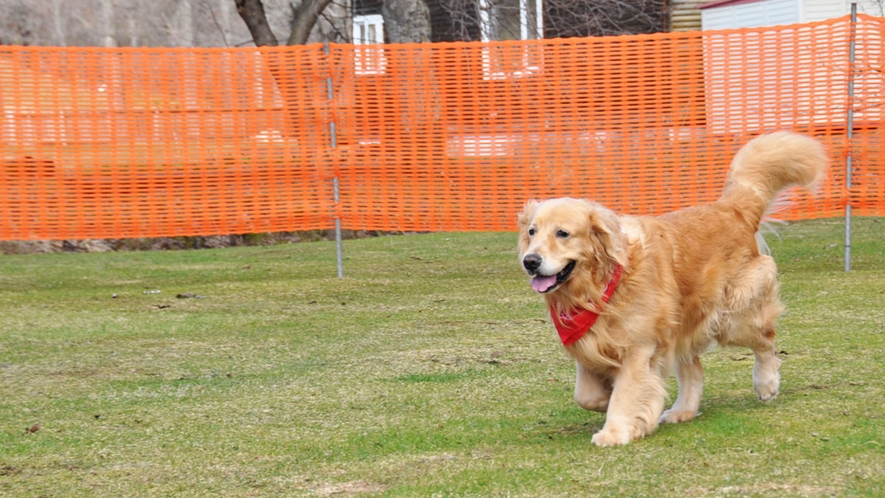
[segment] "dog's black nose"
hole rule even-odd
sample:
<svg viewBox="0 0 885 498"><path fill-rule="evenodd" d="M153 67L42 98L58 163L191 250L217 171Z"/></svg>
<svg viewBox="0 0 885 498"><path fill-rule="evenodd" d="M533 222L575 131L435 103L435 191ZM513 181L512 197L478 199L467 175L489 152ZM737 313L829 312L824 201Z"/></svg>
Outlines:
<svg viewBox="0 0 885 498"><path fill-rule="evenodd" d="M542 262L542 258L537 254L529 254L524 257L523 261L523 265L526 270L530 272L535 272L540 266Z"/></svg>

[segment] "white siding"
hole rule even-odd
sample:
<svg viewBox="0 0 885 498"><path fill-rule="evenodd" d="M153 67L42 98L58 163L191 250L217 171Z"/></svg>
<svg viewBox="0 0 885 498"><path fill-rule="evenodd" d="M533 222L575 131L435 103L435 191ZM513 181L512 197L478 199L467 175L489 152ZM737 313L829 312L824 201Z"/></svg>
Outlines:
<svg viewBox="0 0 885 498"><path fill-rule="evenodd" d="M811 22L824 20L842 16L850 12L850 2L847 0L804 0L804 5L802 22Z"/></svg>
<svg viewBox="0 0 885 498"><path fill-rule="evenodd" d="M723 29L768 26L820 21L848 15L850 11L852 0L761 0L753 2L728 4L701 9L702 29ZM857 0L858 13L881 17L885 17L885 0Z"/></svg>
<svg viewBox="0 0 885 498"><path fill-rule="evenodd" d="M858 8L858 13L862 13L879 17L885 17L885 1L877 0L857 0ZM850 6L851 2L847 0L845 9L842 15L850 13Z"/></svg>
<svg viewBox="0 0 885 498"><path fill-rule="evenodd" d="M821 21L832 18L845 16L851 13L851 4L853 0L799 0L803 5L803 17L801 22L806 22ZM881 0L857 0L857 13L880 17L885 17L885 1Z"/></svg>
<svg viewBox="0 0 885 498"><path fill-rule="evenodd" d="M819 25L800 24L769 29L738 31L705 31L705 68L707 128L717 134L739 133L748 131L812 127L844 123L846 117L848 78L845 68L848 60L848 21L843 18L839 23L826 23ZM878 69L885 58L882 35L885 19L864 17L860 19L856 32L865 34L863 43L857 46L858 71L853 74L856 93L868 97L853 103L855 122L878 123L885 119L885 83Z"/></svg>
<svg viewBox="0 0 885 498"><path fill-rule="evenodd" d="M800 23L842 18L850 13L850 0L765 0L723 5L702 9L705 35L705 54L707 126L715 133L736 133L754 130L811 127L844 122L846 114L847 73L836 69L847 66L848 52L847 28L836 29L830 24L815 26ZM885 4L885 0L865 0L858 3L858 12L875 18L862 18L858 30L867 34L865 43L857 47L858 67L864 68L855 74L854 85L859 94L871 96L854 104L856 122L880 122L885 120L885 82L879 70L885 57L885 43L879 34L885 25L885 18L879 10ZM790 24L779 28L743 31L717 31L724 29L775 25Z"/></svg>
<svg viewBox="0 0 885 498"><path fill-rule="evenodd" d="M800 22L810 22L819 21L844 16L850 14L852 0L803 0L804 6L803 12L804 16ZM857 11L858 13L881 17L885 16L885 1L881 0L856 0L858 7Z"/></svg>
<svg viewBox="0 0 885 498"><path fill-rule="evenodd" d="M761 0L756 2L730 4L702 9L702 28L706 30L769 26L800 23L800 5L799 0Z"/></svg>
<svg viewBox="0 0 885 498"><path fill-rule="evenodd" d="M801 14L801 0L768 0L768 8L766 15L766 20L763 26L767 26L793 24L800 22Z"/></svg>

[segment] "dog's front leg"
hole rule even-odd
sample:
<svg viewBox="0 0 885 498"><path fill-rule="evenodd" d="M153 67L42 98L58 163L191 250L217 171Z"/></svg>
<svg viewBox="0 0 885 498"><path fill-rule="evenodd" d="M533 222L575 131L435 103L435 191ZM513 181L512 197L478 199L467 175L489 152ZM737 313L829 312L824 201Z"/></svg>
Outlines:
<svg viewBox="0 0 885 498"><path fill-rule="evenodd" d="M605 426L592 437L592 443L598 446L610 446L623 445L653 432L657 427L659 417L663 411L665 395L664 383L659 359L655 357L655 347L649 346L638 349L622 361L622 366L616 376L607 412Z"/></svg>
<svg viewBox="0 0 885 498"><path fill-rule="evenodd" d="M612 391L612 385L610 381L583 366L580 362L576 361L576 380L574 394L575 402L584 409L599 412L606 412L608 407Z"/></svg>

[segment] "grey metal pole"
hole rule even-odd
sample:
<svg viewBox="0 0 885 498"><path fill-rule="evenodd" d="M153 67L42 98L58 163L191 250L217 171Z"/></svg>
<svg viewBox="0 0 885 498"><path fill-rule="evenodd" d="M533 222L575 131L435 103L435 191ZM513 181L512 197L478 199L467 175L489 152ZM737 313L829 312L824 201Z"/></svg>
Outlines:
<svg viewBox="0 0 885 498"><path fill-rule="evenodd" d="M335 221L336 247L336 254L338 278L344 278L343 267L343 248L342 237L341 222L340 218L336 218ZM334 198L336 205L339 203L339 181L336 175L333 179Z"/></svg>
<svg viewBox="0 0 885 498"><path fill-rule="evenodd" d="M847 121L846 125L847 131L846 135L847 141L846 170L846 190L852 189L852 181L853 159L852 153L853 131L854 107L854 76L856 41L857 3L851 3L851 18L849 52L848 95L848 100ZM848 273L851 269L851 233L852 209L849 199L846 205L845 214L845 240L844 271Z"/></svg>
<svg viewBox="0 0 885 498"><path fill-rule="evenodd" d="M336 258L338 278L344 278L343 267L343 247L341 222L340 217L335 217ZM331 120L329 124L330 128L331 148L333 152L337 147L337 134L335 121ZM336 208L340 201L339 180L336 174L333 178L333 194ZM333 82L330 75L327 79L327 89L329 101L331 105L334 101ZM324 53L328 56L330 52L329 45L327 41L324 45Z"/></svg>

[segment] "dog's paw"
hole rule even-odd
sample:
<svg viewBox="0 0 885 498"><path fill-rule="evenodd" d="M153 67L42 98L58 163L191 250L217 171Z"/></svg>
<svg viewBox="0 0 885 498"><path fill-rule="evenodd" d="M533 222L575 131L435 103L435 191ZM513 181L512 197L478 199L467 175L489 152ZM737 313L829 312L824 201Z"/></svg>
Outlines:
<svg viewBox="0 0 885 498"><path fill-rule="evenodd" d="M779 377L776 373L763 378L760 376L754 378L754 389L761 401L769 401L775 399L779 393Z"/></svg>
<svg viewBox="0 0 885 498"><path fill-rule="evenodd" d="M592 444L602 447L619 446L628 444L633 440L639 438L639 434L632 435L627 431L608 429L605 428L594 434L591 440Z"/></svg>
<svg viewBox="0 0 885 498"><path fill-rule="evenodd" d="M781 361L774 356L766 359L758 354L753 372L753 383L754 389L761 401L770 401L777 397L779 390L780 377L778 372Z"/></svg>
<svg viewBox="0 0 885 498"><path fill-rule="evenodd" d="M664 412L659 419L659 423L663 424L666 423L676 423L687 422L700 415L700 412L688 410L681 410L671 409Z"/></svg>
<svg viewBox="0 0 885 498"><path fill-rule="evenodd" d="M776 386L773 388L769 387L763 388L757 388L756 392L758 396L761 401L765 402L773 400L778 396L779 392Z"/></svg>

